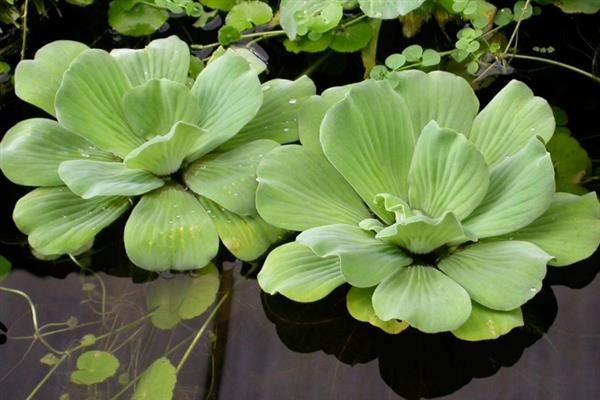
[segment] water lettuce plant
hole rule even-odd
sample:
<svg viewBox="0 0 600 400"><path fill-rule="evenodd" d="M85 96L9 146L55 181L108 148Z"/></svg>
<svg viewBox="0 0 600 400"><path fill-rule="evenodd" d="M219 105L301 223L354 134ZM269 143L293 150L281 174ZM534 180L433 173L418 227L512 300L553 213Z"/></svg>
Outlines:
<svg viewBox="0 0 600 400"><path fill-rule="evenodd" d="M240 259L251 260L258 257L281 236L282 230L265 223L255 211L255 168L264 153L283 143L297 141L296 114L302 100L314 93L314 86L308 78L291 81L277 79L261 84L257 74L241 56L229 51L211 62L195 77L189 77L191 58L187 44L173 36L153 41L144 50L118 49L108 52L71 41L57 41L40 48L34 59L21 62L15 72L15 91L20 98L42 109L57 119L35 118L21 121L8 131L0 144L0 168L11 181L23 185L38 187L17 202L13 215L16 226L25 233L34 252L44 257L78 253L90 247L96 234L136 204L125 225L124 240L128 256L137 265L148 270L195 269L205 266L217 254L220 236L225 246Z"/></svg>
<svg viewBox="0 0 600 400"><path fill-rule="evenodd" d="M555 192L553 163L545 147L556 127L550 106L519 81L512 80L480 112L478 99L466 80L446 72L410 71L391 73L386 80L365 82L328 90L310 100L300 114L300 145L282 146L268 153L258 167L257 211L267 222L282 228L301 232L294 241L272 250L257 280L266 293L279 293L298 302L318 301L340 285L349 284L346 307L356 319L367 321L395 334L410 326L427 333L448 331L465 340L493 339L524 323L520 307L540 291L547 265L561 267L591 256L600 243L600 206L594 192L582 196Z"/></svg>

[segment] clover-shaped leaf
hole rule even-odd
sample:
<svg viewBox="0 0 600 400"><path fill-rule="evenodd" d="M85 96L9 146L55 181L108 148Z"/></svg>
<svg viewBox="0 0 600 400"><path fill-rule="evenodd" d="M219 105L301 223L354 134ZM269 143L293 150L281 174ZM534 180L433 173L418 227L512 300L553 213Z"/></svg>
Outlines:
<svg viewBox="0 0 600 400"><path fill-rule="evenodd" d="M77 360L77 370L72 373L70 377L71 382L81 385L90 385L100 383L113 376L116 372L120 364L118 359L111 353L104 351L89 351L80 355Z"/></svg>

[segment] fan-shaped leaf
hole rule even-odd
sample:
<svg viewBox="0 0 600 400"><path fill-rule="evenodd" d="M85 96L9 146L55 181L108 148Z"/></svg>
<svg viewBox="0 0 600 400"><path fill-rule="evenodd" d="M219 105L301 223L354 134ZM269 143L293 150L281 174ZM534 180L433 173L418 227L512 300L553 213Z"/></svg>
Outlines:
<svg viewBox="0 0 600 400"><path fill-rule="evenodd" d="M270 139L282 144L298 140L298 115L307 98L315 93L315 86L308 77L304 76L294 81L275 79L267 82L262 85L264 101L257 114L243 129L222 147L228 149L241 144L260 139Z"/></svg>
<svg viewBox="0 0 600 400"><path fill-rule="evenodd" d="M555 189L553 168L551 159L544 146L538 139L533 138L527 146L512 156L506 158L491 169L489 190L481 203L464 222L465 226L480 238L496 236L517 230L530 223L542 214L549 207Z"/></svg>
<svg viewBox="0 0 600 400"><path fill-rule="evenodd" d="M436 121L439 126L452 129L460 133L466 134L470 131L471 126L479 108L479 102L469 83L463 78L446 72L438 71L427 73L416 70L409 70L400 72L394 72L388 75L388 79L392 84L397 92L405 99L409 109L415 132L418 136L424 127L432 120Z"/></svg>
<svg viewBox="0 0 600 400"><path fill-rule="evenodd" d="M428 333L434 333L456 329L465 323L471 312L471 302L468 294L462 287L433 267L419 266L411 266L406 268L402 268L382 282L375 290L372 300L376 315L384 321L395 319L403 320L421 331Z"/></svg>
<svg viewBox="0 0 600 400"><path fill-rule="evenodd" d="M42 109L48 113L54 116L56 115L54 105L55 97L63 78L63 74L75 58L88 48L85 44L73 41L59 40L50 43L42 47L35 54L33 60L23 60L17 65L14 78L15 82L15 93L21 99Z"/></svg>
<svg viewBox="0 0 600 400"><path fill-rule="evenodd" d="M486 194L489 182L487 167L482 156L472 144L462 135L452 130L439 127L433 120L423 130L416 146L408 177L409 189L409 202L412 208L420 209L432 217L442 216L445 212L453 212L459 220L470 214L473 209L477 207Z"/></svg>
<svg viewBox="0 0 600 400"><path fill-rule="evenodd" d="M155 189L164 185L164 181L148 172L141 170L129 169L124 163L89 160L71 160L62 162L58 168L58 172L61 178L72 192L80 196L84 199L88 199L100 196L131 196L140 195Z"/></svg>
<svg viewBox="0 0 600 400"><path fill-rule="evenodd" d="M307 230L298 235L296 241L308 247L317 255L323 257L335 256L339 257L342 275L347 282L356 287L366 288L376 285L399 269L411 263L412 259L395 246L376 239L373 233L351 225L336 224L318 227Z"/></svg>
<svg viewBox="0 0 600 400"><path fill-rule="evenodd" d="M391 334L397 334L409 327L408 323L395 320L385 321L381 320L375 313L372 304L372 296L375 288L360 288L352 287L348 293L346 299L346 303L348 311L352 317L360 321L367 322L374 326L381 328L384 331Z"/></svg>
<svg viewBox="0 0 600 400"><path fill-rule="evenodd" d="M257 259L266 252L274 243L279 241L283 238L285 231L266 223L259 215L241 216L231 212L206 198L199 197L199 201L213 219L222 242L225 246L234 256L243 261L251 261Z"/></svg>
<svg viewBox="0 0 600 400"><path fill-rule="evenodd" d="M258 184L256 199L256 206L259 213L268 223L289 230L302 230L324 225L341 223L355 224L371 216L359 197L343 178L323 156L300 146L290 145L275 149L266 155L257 170Z"/></svg>
<svg viewBox="0 0 600 400"><path fill-rule="evenodd" d="M476 240L469 232L465 232L460 222L453 213L449 212L438 218L432 218L422 215L415 215L404 219L394 224L383 229L377 233L376 237L384 242L399 246L416 254L424 254L429 253L443 245L457 241Z"/></svg>
<svg viewBox="0 0 600 400"><path fill-rule="evenodd" d="M201 112L198 103L189 90L185 85L164 79L153 79L128 91L123 97L123 107L127 112L125 116L130 128L139 136L147 139L159 135L163 135L169 132L174 124L179 121L195 124L199 121Z"/></svg>
<svg viewBox="0 0 600 400"><path fill-rule="evenodd" d="M488 165L493 165L501 161L504 157L513 155L529 143L532 137L539 136L545 143L551 138L555 128L554 116L551 108L545 100L539 97L534 97L533 93L524 83L513 80L501 90L474 120L472 129L468 138L473 142L484 156Z"/></svg>
<svg viewBox="0 0 600 400"><path fill-rule="evenodd" d="M475 341L495 339L511 331L513 328L523 326L524 324L522 312L520 308L508 311L498 311L487 308L475 302L472 302L472 312L467 321L461 327L451 332L459 339L470 341Z"/></svg>
<svg viewBox="0 0 600 400"><path fill-rule="evenodd" d="M322 153L322 148L320 140L320 129L321 123L327 111L335 104L344 98L353 85L346 85L348 86L334 87L326 90L319 96L312 96L305 102L298 115L298 130L299 138L303 146L312 150L318 153Z"/></svg>
<svg viewBox="0 0 600 400"><path fill-rule="evenodd" d="M458 251L450 256L441 260L438 266L443 272L459 284L468 292L472 299L485 306L496 310L507 311L515 309L537 294L541 287L546 271L546 264L552 257L533 244L520 241L497 241L499 242L478 243Z"/></svg>
<svg viewBox="0 0 600 400"><path fill-rule="evenodd" d="M131 150L142 144L142 139L133 133L127 124L121 102L124 95L131 87L126 75L110 55L103 50L91 49L84 52L72 62L69 68L64 75L63 81L56 95L55 105L57 118L61 125L67 129L85 138L103 150L111 152L121 157L125 157Z"/></svg>
<svg viewBox="0 0 600 400"><path fill-rule="evenodd" d="M191 90L199 103L202 112L198 124L202 128L207 130L208 134L195 145L188 160L195 160L221 145L232 137L257 114L263 99L262 90L256 73L250 67L245 59L231 51L227 51L226 53L209 64L198 76Z"/></svg>
<svg viewBox="0 0 600 400"><path fill-rule="evenodd" d="M126 251L130 259L138 266L145 269L157 271L163 271L171 269L180 270L192 270L204 267L217 253L219 244L217 232L213 222L194 196L179 186L170 185L143 196L132 212L125 227L124 238Z"/></svg>
<svg viewBox="0 0 600 400"><path fill-rule="evenodd" d="M257 140L242 145L224 153L214 153L200 159L191 165L185 173L184 178L187 186L196 193L209 198L232 212L242 215L251 215L256 214L255 195L257 185L256 178L256 168L266 153L280 145L276 142L269 140Z"/></svg>
<svg viewBox="0 0 600 400"><path fill-rule="evenodd" d="M7 132L0 143L0 167L5 175L12 181L18 184L32 186L55 186L63 184L58 174L58 167L60 163L67 160L84 159L111 161L114 157L109 153L103 152L84 139L62 128L56 121L46 119L37 118L21 121Z"/></svg>
<svg viewBox="0 0 600 400"><path fill-rule="evenodd" d="M184 122L177 122L166 135L154 137L129 153L123 162L129 167L140 169L151 172L156 175L168 175L177 171L192 147L202 136L208 133L195 125L188 124Z"/></svg>
<svg viewBox="0 0 600 400"><path fill-rule="evenodd" d="M565 266L584 259L594 253L600 243L600 205L594 192L582 196L578 196L566 193L556 193L550 206L543 215L529 225L518 231L509 234L510 239L527 241L535 244L555 258L548 263L554 266Z"/></svg>
<svg viewBox="0 0 600 400"><path fill-rule="evenodd" d="M74 194L65 187L53 187L51 188L38 188L27 194L18 201L13 212L13 218L18 228L27 235L30 244L34 250L42 255L57 255L73 253L88 245L94 238L96 234L115 220L128 209L129 203L125 197L99 197L89 200L85 200Z"/></svg>
<svg viewBox="0 0 600 400"><path fill-rule="evenodd" d="M138 86L152 79L159 79L163 78L179 83L186 84L190 62L190 52L187 44L174 35L167 38L153 40L143 49L136 50L130 49L115 49L110 53L125 72L133 86Z"/></svg>
<svg viewBox="0 0 600 400"><path fill-rule="evenodd" d="M295 241L278 247L269 254L258 276L258 282L262 290L270 294L279 293L295 301L302 302L312 302L323 298L345 282L340 270L339 262L337 257L330 257L324 258L317 256L308 248Z"/></svg>
<svg viewBox="0 0 600 400"><path fill-rule="evenodd" d="M364 200L381 218L390 222L388 213L375 202L375 196L379 193L390 193L406 198L407 192L407 177L415 141L415 136L410 119L409 111L403 99L394 92L386 81L365 81L351 89L347 96L327 112L321 126L321 141L325 155Z"/></svg>

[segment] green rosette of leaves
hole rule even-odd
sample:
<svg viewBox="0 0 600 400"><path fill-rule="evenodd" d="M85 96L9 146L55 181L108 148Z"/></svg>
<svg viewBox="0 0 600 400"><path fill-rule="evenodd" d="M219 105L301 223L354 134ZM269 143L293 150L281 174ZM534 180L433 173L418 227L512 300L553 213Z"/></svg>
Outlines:
<svg viewBox="0 0 600 400"><path fill-rule="evenodd" d="M561 267L589 257L600 243L600 205L594 192L581 196L555 192L553 163L544 145L554 133L555 122L550 106L519 81L510 81L481 112L477 98L466 80L446 72L405 71L390 74L389 80L364 82L325 91L321 96L314 96L300 113L300 145L283 146L269 152L258 166L257 210L266 221L281 228L301 232L294 241L271 251L257 280L266 293L279 293L300 303L319 300L341 285L350 284L346 305L351 315L394 334L410 326L427 333L450 331L463 340L493 339L524 323L520 307L540 290L547 266Z"/></svg>
<svg viewBox="0 0 600 400"><path fill-rule="evenodd" d="M36 254L45 257L79 253L90 247L96 234L134 206L125 226L124 241L128 256L137 266L150 270L186 270L204 267L217 254L220 239L234 255L243 260L254 260L282 236L283 231L265 222L255 210L256 167L263 154L285 143L297 140L297 111L303 100L314 93L314 85L307 77L292 81L277 79L261 84L257 74L241 56L228 52L208 64L195 79L189 76L191 58L188 46L175 36L153 41L143 50L119 49L108 52L71 41L56 41L41 48L32 60L22 61L15 71L15 90L19 97L52 115L57 119L37 118L21 121L7 132L0 144L0 168L9 179L18 184L38 187L17 202L13 216L18 228L28 236L29 243Z"/></svg>

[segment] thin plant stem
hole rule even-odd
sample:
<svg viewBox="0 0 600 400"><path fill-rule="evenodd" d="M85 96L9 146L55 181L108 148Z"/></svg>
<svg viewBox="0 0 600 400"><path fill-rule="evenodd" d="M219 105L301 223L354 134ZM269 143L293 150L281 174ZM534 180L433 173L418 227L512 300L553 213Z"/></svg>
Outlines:
<svg viewBox="0 0 600 400"><path fill-rule="evenodd" d="M28 27L27 26L28 13L29 5L29 0L25 0L23 8L22 21L22 34L21 47L20 58L22 61L25 57L27 34Z"/></svg>
<svg viewBox="0 0 600 400"><path fill-rule="evenodd" d="M523 19L524 12L530 4L532 0L526 0L525 4L523 6L522 11L516 23L516 25L504 50L503 54L507 54L512 44L515 39Z"/></svg>
<svg viewBox="0 0 600 400"><path fill-rule="evenodd" d="M281 30L273 30L275 31L258 32L241 35L240 40L254 38L258 38L263 39L269 37L280 36L285 34L285 31ZM222 43L217 42L204 45L192 44L190 47L194 49L199 50L220 46Z"/></svg>
<svg viewBox="0 0 600 400"><path fill-rule="evenodd" d="M85 267L71 254L69 254L70 259L79 267L83 270L89 272L93 275L95 279L97 279L101 287L102 296L101 311L102 320L105 321L106 311L106 294L107 292L106 287L103 281L96 272L92 271Z"/></svg>
<svg viewBox="0 0 600 400"><path fill-rule="evenodd" d="M2 291L15 294L24 298L28 303L31 312L32 318L32 322L35 334L35 339L39 339L41 343L53 353L63 355L67 353L58 350L51 345L45 340L40 331L39 328L36 309L34 304L30 297L24 292L16 289L13 289L0 286L0 291Z"/></svg>
<svg viewBox="0 0 600 400"><path fill-rule="evenodd" d="M512 58L528 60L540 62L556 66L567 69L587 77L593 80L598 83L600 83L600 77L596 76L591 73L570 65L554 60L541 57L527 55L517 54L511 54L510 57Z"/></svg>
<svg viewBox="0 0 600 400"><path fill-rule="evenodd" d="M367 15L365 14L361 14L361 15L355 18L351 19L344 23L339 26L342 28L346 28L358 22L367 18Z"/></svg>
<svg viewBox="0 0 600 400"><path fill-rule="evenodd" d="M63 354L61 358L56 362L43 378L36 386L28 396L25 400L31 400L38 392L48 380L52 375L63 363L68 357L68 355L67 354Z"/></svg>
<svg viewBox="0 0 600 400"><path fill-rule="evenodd" d="M228 297L228 293L225 293L218 302L215 306L206 320L200 328L196 334L194 338L186 350L184 354L180 360L176 368L176 371L178 374L187 360L198 342L221 306Z"/></svg>
<svg viewBox="0 0 600 400"><path fill-rule="evenodd" d="M85 327L95 325L100 323L103 321L93 321L80 324L73 327L69 327L41 333L41 336L48 336L60 333L71 331ZM28 340L35 339L37 336L11 336L10 339L13 340Z"/></svg>

